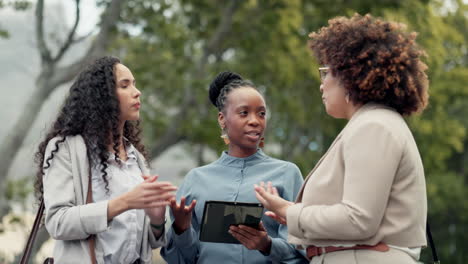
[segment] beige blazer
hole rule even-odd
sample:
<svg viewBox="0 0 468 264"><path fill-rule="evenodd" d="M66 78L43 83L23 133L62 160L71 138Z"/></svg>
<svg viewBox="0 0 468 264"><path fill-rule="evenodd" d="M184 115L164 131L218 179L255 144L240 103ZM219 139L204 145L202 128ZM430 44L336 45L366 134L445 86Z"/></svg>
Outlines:
<svg viewBox="0 0 468 264"><path fill-rule="evenodd" d="M321 246L355 244L374 245L380 242L402 247L420 247L426 245L425 229L427 209L426 190L423 166L415 141L410 130L401 115L392 109L376 104L366 104L357 111L307 177L294 205L287 210L287 219L290 243L301 245L312 245Z"/></svg>
<svg viewBox="0 0 468 264"><path fill-rule="evenodd" d="M61 144L59 149L54 155L54 159L50 162L51 166L46 171L43 179L45 210L45 226L51 237L56 240L53 255L55 263L91 263L87 238L91 235L106 231L111 223L107 221L107 201L86 204L86 198L88 187L88 170L89 166L87 155L86 146L82 137L78 136L70 136ZM165 245L166 240L164 233L158 240L154 235L149 225L149 218L145 216L143 231L143 239L141 248L140 257L142 263L152 263L152 249ZM104 263L103 251L97 238L95 251L98 264ZM55 137L48 142L45 157L49 157L59 138ZM143 156L138 152L138 163L143 174L148 175L149 171L145 164Z"/></svg>

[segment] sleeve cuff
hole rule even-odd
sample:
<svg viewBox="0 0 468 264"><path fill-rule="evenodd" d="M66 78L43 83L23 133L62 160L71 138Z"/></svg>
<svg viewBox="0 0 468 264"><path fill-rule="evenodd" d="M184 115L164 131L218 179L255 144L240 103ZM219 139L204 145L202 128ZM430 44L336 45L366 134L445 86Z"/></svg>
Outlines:
<svg viewBox="0 0 468 264"><path fill-rule="evenodd" d="M79 211L80 219L82 226L86 233L91 234L96 234L107 230L110 222L107 221L108 201L104 201L82 205L79 207Z"/></svg>
<svg viewBox="0 0 468 264"><path fill-rule="evenodd" d="M194 240L192 233L192 227L189 228L179 235L178 236L171 225L170 232L172 233L171 235L173 239L175 245L182 248L191 247L193 244L193 238Z"/></svg>
<svg viewBox="0 0 468 264"><path fill-rule="evenodd" d="M303 203L298 203L291 206L287 209L287 224L289 233L294 236L299 238L303 238L304 233L300 226L300 216L302 212L303 207Z"/></svg>
<svg viewBox="0 0 468 264"><path fill-rule="evenodd" d="M271 260L275 263L280 261L284 256L284 252L281 252L281 244L284 243L284 240L280 238L271 238L271 245L270 254L265 256L268 256L270 260Z"/></svg>
<svg viewBox="0 0 468 264"><path fill-rule="evenodd" d="M149 243L152 249L155 249L166 245L167 241L166 234L166 228L165 226L163 227L161 235L157 238L156 238L150 225L148 224L149 234ZM149 219L148 218L148 223L149 223Z"/></svg>

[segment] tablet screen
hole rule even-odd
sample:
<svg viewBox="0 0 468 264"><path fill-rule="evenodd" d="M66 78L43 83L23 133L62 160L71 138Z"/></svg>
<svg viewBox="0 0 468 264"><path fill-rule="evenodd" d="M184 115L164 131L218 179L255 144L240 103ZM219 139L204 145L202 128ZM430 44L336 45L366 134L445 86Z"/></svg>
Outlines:
<svg viewBox="0 0 468 264"><path fill-rule="evenodd" d="M263 206L259 203L246 203L219 201L207 201L205 204L200 231L200 241L208 242L227 243L240 243L228 232L231 225L241 225L239 224L250 226L254 228L258 228L263 212Z"/></svg>

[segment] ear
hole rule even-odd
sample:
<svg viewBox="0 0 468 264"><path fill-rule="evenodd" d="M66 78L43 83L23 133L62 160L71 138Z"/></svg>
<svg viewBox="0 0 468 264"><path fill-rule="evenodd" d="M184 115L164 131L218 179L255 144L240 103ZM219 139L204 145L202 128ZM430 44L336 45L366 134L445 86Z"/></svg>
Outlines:
<svg viewBox="0 0 468 264"><path fill-rule="evenodd" d="M223 113L221 112L219 112L218 115L218 123L221 129L224 129L225 127L225 118Z"/></svg>

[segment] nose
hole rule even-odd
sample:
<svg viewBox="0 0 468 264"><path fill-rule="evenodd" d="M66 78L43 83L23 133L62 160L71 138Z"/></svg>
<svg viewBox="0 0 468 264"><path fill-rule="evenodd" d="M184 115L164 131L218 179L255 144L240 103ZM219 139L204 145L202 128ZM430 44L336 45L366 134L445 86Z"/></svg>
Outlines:
<svg viewBox="0 0 468 264"><path fill-rule="evenodd" d="M323 84L321 84L320 87L320 92L323 93Z"/></svg>
<svg viewBox="0 0 468 264"><path fill-rule="evenodd" d="M258 126L260 123L257 116L255 114L251 114L253 115L250 115L249 122L248 124L252 126Z"/></svg>
<svg viewBox="0 0 468 264"><path fill-rule="evenodd" d="M135 87L135 90L133 95L136 99L137 98L141 96L141 91Z"/></svg>

